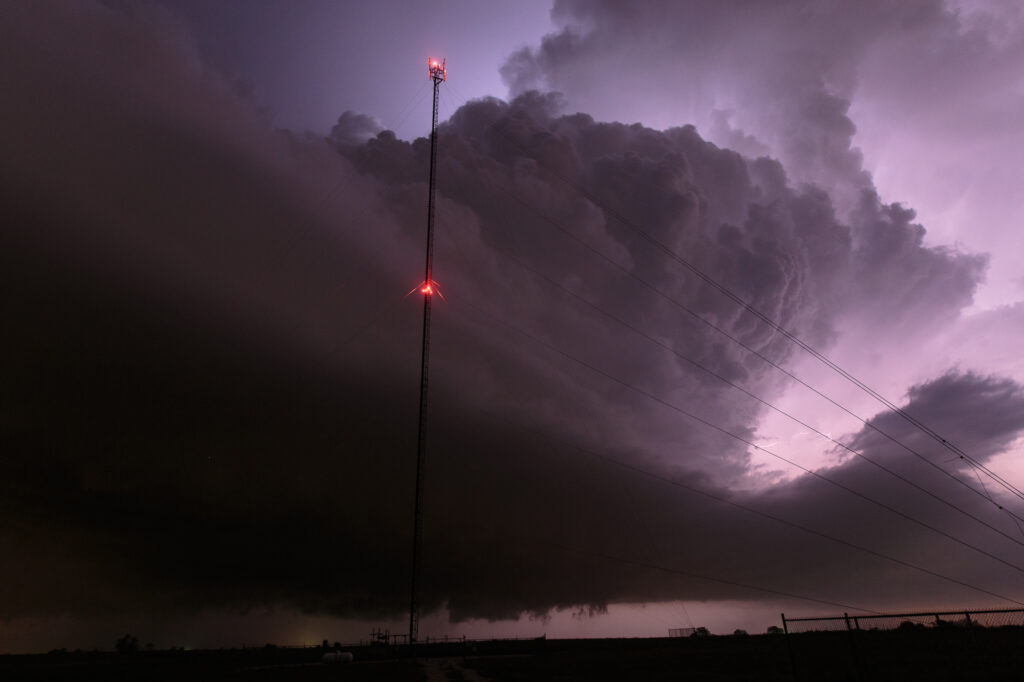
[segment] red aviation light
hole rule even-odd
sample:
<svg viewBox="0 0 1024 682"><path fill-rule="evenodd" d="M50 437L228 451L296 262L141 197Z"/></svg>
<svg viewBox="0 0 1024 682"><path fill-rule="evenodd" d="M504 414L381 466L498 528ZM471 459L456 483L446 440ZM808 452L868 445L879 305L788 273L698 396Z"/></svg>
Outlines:
<svg viewBox="0 0 1024 682"><path fill-rule="evenodd" d="M439 62L435 59L428 58L427 62L428 68L428 79L435 79L443 81L446 80L446 61L444 58Z"/></svg>
<svg viewBox="0 0 1024 682"><path fill-rule="evenodd" d="M425 296L431 296L436 293L440 296L442 300L446 300L444 295L436 281L431 279L432 280L426 280L416 287L409 291L406 295L406 297L418 291Z"/></svg>

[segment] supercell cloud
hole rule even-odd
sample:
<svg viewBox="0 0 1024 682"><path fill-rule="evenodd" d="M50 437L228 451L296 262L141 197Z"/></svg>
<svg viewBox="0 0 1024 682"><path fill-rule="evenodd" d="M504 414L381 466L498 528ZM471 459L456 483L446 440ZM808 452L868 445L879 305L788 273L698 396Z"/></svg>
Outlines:
<svg viewBox="0 0 1024 682"><path fill-rule="evenodd" d="M985 275L986 256L927 243L911 209L883 200L850 144L853 130L843 98L819 89L824 79L844 83L844 54L812 73L781 71L749 95L765 98L756 131L735 111L735 150L711 143L681 115L658 129L577 112L582 92L616 56L594 56L611 24L628 45L655 7L558 3L555 15L590 27L587 34L570 28L511 58L505 72L515 97L464 102L441 128L436 276L447 299L435 308L423 602L464 618L511 618L561 607L643 601L776 598L740 584L877 608L897 599L992 602L993 592L1019 597L1021 548L1011 517L863 424L839 440L989 523L984 527L856 457L844 455L818 474L933 526L930 531L810 474L770 484L750 458L767 402L783 396L792 382L764 359L787 368L799 360L794 345L697 278L666 251L679 255L817 349L855 343L895 344L899 355L955 324ZM420 320L414 288L420 275L429 142L400 140L368 116L346 111L327 137L276 130L205 67L167 17L94 5L24 3L3 8L0 71L12 104L0 116L2 191L6 225L0 236L3 370L0 551L19 560L0 565L0 617L250 609L277 605L353 617L383 618L405 609L411 528ZM904 409L983 462L1006 452L1024 428L1024 390L997 367L947 366L905 386ZM650 50L671 39L705 61L687 61L679 76L699 99L720 75L712 66L716 29L732 19L698 3L695 24L678 35L658 34ZM970 472L894 414L882 412L870 423L973 484ZM794 523L988 589L980 593L801 530ZM775 54L772 23L746 53L793 64L800 54ZM952 542L937 531L961 537L1006 563ZM817 451L836 454L836 444L822 439Z"/></svg>

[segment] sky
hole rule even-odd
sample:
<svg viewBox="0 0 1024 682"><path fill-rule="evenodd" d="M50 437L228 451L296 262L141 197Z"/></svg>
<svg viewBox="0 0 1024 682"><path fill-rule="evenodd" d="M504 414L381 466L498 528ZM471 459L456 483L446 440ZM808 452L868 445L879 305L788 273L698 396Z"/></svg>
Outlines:
<svg viewBox="0 0 1024 682"><path fill-rule="evenodd" d="M760 632L787 616L1024 604L1024 367L1018 345L1024 329L1023 199L1017 178L1024 172L1024 17L1014 2L675 2L435 3L413 12L406 3L154 2L6 3L0 10L0 74L11 104L0 109L4 219L0 249L4 389L0 396L0 645L8 653L111 646L126 631L160 647L357 641L378 626L404 631L409 593L419 374L431 94L426 57L446 58L449 79L441 85L434 278L445 298L433 301L421 636L653 636L675 626Z"/></svg>

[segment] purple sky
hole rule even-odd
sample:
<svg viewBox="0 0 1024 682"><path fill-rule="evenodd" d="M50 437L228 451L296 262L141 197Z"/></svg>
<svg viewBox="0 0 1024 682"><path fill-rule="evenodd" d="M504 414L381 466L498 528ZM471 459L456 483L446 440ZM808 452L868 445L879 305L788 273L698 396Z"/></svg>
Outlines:
<svg viewBox="0 0 1024 682"><path fill-rule="evenodd" d="M288 3L270 0L210 2L172 0L166 4L185 18L204 63L227 78L251 84L254 98L269 109L273 124L291 129L327 132L345 109L373 116L406 140L430 133L429 100L424 93L429 82L409 64L425 62L427 55L445 57L457 67L459 88L465 97L506 96L506 89L498 70L513 51L533 43L552 27L549 2L483 3L466 0L444 0L417 8L405 2L344 3L316 0ZM418 106L411 112L410 99Z"/></svg>
<svg viewBox="0 0 1024 682"><path fill-rule="evenodd" d="M0 574L0 641L9 652L111 645L126 630L164 647L359 640L375 625L403 629L410 547L420 320L415 288L422 268L430 98L426 56L447 57L449 81L442 86L435 276L448 299L435 307L422 635L659 635L679 625L762 631L783 611L793 614L953 606L1004 607L1024 601L1024 500L895 413L908 413L1013 486L1024 487L1024 327L1023 198L1024 18L1013 3L915 1L842 3L670 2L440 3L412 12L406 3L255 2L19 3L0 8L0 76L13 103L0 112L5 229L0 234L4 365L0 500ZM889 400L879 402L693 273L697 269Z"/></svg>

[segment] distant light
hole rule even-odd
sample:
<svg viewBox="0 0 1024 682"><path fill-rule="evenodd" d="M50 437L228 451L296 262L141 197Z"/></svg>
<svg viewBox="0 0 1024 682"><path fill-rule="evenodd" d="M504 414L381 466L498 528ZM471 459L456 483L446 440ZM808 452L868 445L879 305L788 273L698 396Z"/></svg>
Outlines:
<svg viewBox="0 0 1024 682"><path fill-rule="evenodd" d="M425 284L421 289L421 293L425 294L426 295L431 295L433 292L432 288L430 284Z"/></svg>

